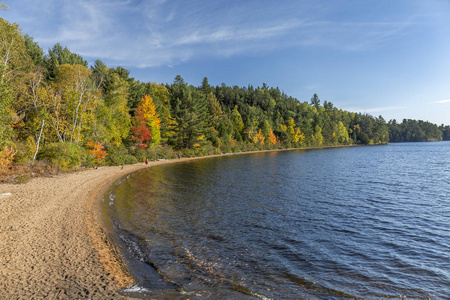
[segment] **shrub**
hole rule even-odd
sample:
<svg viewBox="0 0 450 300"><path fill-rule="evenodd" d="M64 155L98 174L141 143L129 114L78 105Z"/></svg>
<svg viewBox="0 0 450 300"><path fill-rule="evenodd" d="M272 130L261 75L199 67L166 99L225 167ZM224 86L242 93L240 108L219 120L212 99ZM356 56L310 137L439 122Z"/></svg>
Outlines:
<svg viewBox="0 0 450 300"><path fill-rule="evenodd" d="M150 160L165 159L172 159L177 158L178 154L178 152L176 152L170 147L166 145L160 145L146 149L145 157L143 157L141 161L145 160L146 157Z"/></svg>
<svg viewBox="0 0 450 300"><path fill-rule="evenodd" d="M195 151L196 156L206 156L210 155L219 154L221 153L220 149L219 149L215 147L210 143L205 143L201 148L201 149Z"/></svg>
<svg viewBox="0 0 450 300"><path fill-rule="evenodd" d="M183 149L182 153L182 157L186 157L188 158L197 156L196 153L197 152L193 149Z"/></svg>
<svg viewBox="0 0 450 300"><path fill-rule="evenodd" d="M141 162L145 161L145 160L147 157L147 151L144 149L137 147L133 147L131 151L132 155L136 158L139 163L139 161Z"/></svg>
<svg viewBox="0 0 450 300"><path fill-rule="evenodd" d="M14 183L17 184L22 184L26 183L32 179L30 178L32 178L30 174L21 174L17 176L16 176L14 180Z"/></svg>
<svg viewBox="0 0 450 300"><path fill-rule="evenodd" d="M92 160L90 159L89 161L90 165L91 163L95 165L101 165L103 161L103 160L108 154L107 152L103 150L104 147L98 142L89 141L86 145L88 148L86 151L91 155L88 157L92 158Z"/></svg>
<svg viewBox="0 0 450 300"><path fill-rule="evenodd" d="M5 146L3 150L0 151L0 169L7 169L10 165L14 159L14 158L17 153L17 151L9 147Z"/></svg>
<svg viewBox="0 0 450 300"><path fill-rule="evenodd" d="M116 146L114 145L110 145L107 149L108 155L104 160L107 165L118 165L133 164L138 162L137 158L128 152L127 147L126 149L124 145Z"/></svg>
<svg viewBox="0 0 450 300"><path fill-rule="evenodd" d="M14 158L14 163L17 164L24 165L28 164L29 161L33 159L34 153L36 149L36 145L34 139L30 135L25 141L17 142L15 146L17 150L17 153Z"/></svg>
<svg viewBox="0 0 450 300"><path fill-rule="evenodd" d="M44 146L38 155L38 160L46 160L51 164L55 166L60 170L65 172L74 169L78 168L85 165L88 161L88 156L86 150L79 145L74 143L66 142L60 142L58 143L52 143Z"/></svg>

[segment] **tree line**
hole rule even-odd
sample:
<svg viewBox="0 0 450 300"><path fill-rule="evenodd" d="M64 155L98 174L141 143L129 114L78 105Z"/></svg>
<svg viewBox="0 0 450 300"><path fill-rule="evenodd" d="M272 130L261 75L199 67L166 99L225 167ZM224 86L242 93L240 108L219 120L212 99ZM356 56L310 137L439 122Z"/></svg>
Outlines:
<svg viewBox="0 0 450 300"><path fill-rule="evenodd" d="M444 129L443 124L440 128L435 124L426 121L418 120L404 119L401 123L397 123L396 120L390 120L388 124L390 135L390 142L420 142L439 141L443 140L444 133ZM448 139L448 133L447 136Z"/></svg>
<svg viewBox="0 0 450 300"><path fill-rule="evenodd" d="M302 102L286 94L279 89L265 85L241 87L224 85L211 86L205 76L200 86L189 85L179 74L172 83L141 82L131 77L129 71L121 67L110 68L99 59L91 66L80 56L57 43L45 53L30 35L22 34L19 26L0 18L0 167L4 167L13 162L17 164L29 164L39 160L48 162L64 170L72 168L102 164L117 165L158 158L172 158L178 155L193 156L253 150L359 144L386 144L391 134L395 141L410 139L441 140L443 129L427 122L408 120L405 125L391 121L387 123L383 118L338 109L329 101L322 102L315 93L308 102ZM428 128L409 134L405 128Z"/></svg>

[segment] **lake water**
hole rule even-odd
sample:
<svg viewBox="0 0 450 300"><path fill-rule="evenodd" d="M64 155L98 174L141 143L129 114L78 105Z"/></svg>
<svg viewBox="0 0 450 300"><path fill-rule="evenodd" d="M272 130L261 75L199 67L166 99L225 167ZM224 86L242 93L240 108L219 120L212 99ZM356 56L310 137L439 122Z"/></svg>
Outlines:
<svg viewBox="0 0 450 300"><path fill-rule="evenodd" d="M125 291L130 295L163 299L351 299L407 298L420 299L450 299L450 142L390 144L382 146L275 152L216 157L169 165L151 167L122 178L105 198L104 209L128 264L140 283L135 288Z"/></svg>

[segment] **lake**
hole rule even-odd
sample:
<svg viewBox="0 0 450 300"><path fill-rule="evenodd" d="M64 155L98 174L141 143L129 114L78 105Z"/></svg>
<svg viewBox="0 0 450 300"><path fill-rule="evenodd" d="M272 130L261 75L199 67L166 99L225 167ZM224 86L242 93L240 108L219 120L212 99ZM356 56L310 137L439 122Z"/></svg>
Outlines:
<svg viewBox="0 0 450 300"><path fill-rule="evenodd" d="M377 146L271 152L215 157L174 164L156 166L130 174L117 182L105 198L103 205L106 216L128 265L140 284L124 292L139 297L186 299L370 299L385 298L450 299L450 142L433 143L406 143Z"/></svg>

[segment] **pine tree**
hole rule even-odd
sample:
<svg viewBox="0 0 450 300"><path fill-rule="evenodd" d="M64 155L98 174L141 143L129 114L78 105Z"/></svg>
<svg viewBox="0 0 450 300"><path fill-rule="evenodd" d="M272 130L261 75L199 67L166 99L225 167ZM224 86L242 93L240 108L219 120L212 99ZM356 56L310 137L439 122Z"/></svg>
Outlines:
<svg viewBox="0 0 450 300"><path fill-rule="evenodd" d="M208 106L206 97L203 93L192 86L188 86L178 74L171 89L172 98L171 99L171 104L177 125L174 136L171 141L176 147L183 148L192 148L195 143L200 142L204 142L204 138L207 132L209 120L208 115Z"/></svg>

